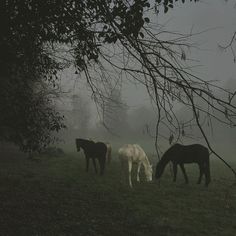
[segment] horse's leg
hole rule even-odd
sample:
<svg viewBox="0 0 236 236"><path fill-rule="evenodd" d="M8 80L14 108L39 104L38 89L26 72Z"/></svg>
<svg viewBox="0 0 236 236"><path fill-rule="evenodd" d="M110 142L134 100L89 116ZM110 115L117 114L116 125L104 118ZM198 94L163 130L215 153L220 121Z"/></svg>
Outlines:
<svg viewBox="0 0 236 236"><path fill-rule="evenodd" d="M105 154L104 157L99 159L100 169L100 175L103 175L105 167L106 158Z"/></svg>
<svg viewBox="0 0 236 236"><path fill-rule="evenodd" d="M89 157L86 157L86 172L88 172L89 166Z"/></svg>
<svg viewBox="0 0 236 236"><path fill-rule="evenodd" d="M137 174L137 181L140 182L140 180L139 175L141 166L141 162L138 163Z"/></svg>
<svg viewBox="0 0 236 236"><path fill-rule="evenodd" d="M128 163L129 179L129 184L132 189L131 173L132 169L132 163L130 160Z"/></svg>
<svg viewBox="0 0 236 236"><path fill-rule="evenodd" d="M200 173L199 178L197 184L200 184L202 179L202 176L204 171L203 167L204 168L202 164L203 163L199 163L199 169Z"/></svg>
<svg viewBox="0 0 236 236"><path fill-rule="evenodd" d="M177 170L177 164L175 163L173 163L173 172L174 176L173 177L173 181L176 182Z"/></svg>
<svg viewBox="0 0 236 236"><path fill-rule="evenodd" d="M205 186L207 187L211 180L210 173L209 159L208 159L205 164L204 166L205 178Z"/></svg>
<svg viewBox="0 0 236 236"><path fill-rule="evenodd" d="M96 175L97 173L97 169L96 162L95 158L92 158L95 171Z"/></svg>
<svg viewBox="0 0 236 236"><path fill-rule="evenodd" d="M188 178L183 164L180 164L180 166L184 176L186 184L188 183Z"/></svg>
<svg viewBox="0 0 236 236"><path fill-rule="evenodd" d="M123 161L120 157L121 169L121 177L122 179L124 175L125 177L124 173L125 175L124 167L125 169L125 165L124 160Z"/></svg>

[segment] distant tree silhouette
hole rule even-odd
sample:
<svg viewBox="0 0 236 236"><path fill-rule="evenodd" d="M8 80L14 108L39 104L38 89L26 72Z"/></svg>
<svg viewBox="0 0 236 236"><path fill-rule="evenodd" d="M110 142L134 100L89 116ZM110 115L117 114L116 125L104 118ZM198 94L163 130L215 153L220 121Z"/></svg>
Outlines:
<svg viewBox="0 0 236 236"><path fill-rule="evenodd" d="M117 135L121 135L128 132L127 113L127 105L123 102L121 94L121 91L116 88L111 91L110 96L106 100L104 103L103 114L103 118L104 124L108 131L112 134Z"/></svg>
<svg viewBox="0 0 236 236"><path fill-rule="evenodd" d="M89 102L85 100L86 99L81 96L77 95L73 95L72 98L72 110L70 113L70 118L71 126L70 128L72 129L77 133L75 137L81 136L83 137L87 137L88 127L89 127L90 115L90 109Z"/></svg>

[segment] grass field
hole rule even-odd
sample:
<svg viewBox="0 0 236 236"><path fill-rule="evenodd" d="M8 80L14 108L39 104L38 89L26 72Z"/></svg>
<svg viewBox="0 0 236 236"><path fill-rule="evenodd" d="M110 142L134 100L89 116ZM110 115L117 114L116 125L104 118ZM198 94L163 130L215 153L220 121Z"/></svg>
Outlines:
<svg viewBox="0 0 236 236"><path fill-rule="evenodd" d="M179 170L176 183L172 183L169 167L166 171L160 182L145 183L143 175L140 185L134 181L134 188L130 189L126 179L121 177L120 164L114 160L106 170L105 177L96 176L91 164L89 173L85 173L85 161L82 154L68 154L63 157L42 157L32 161L12 154L7 156L0 156L0 236L6 236L10 235L17 236L22 235L26 236L53 235L58 236L62 235L103 236L110 235L133 236L159 236L170 235L177 236L184 235L188 236L215 235L236 236L236 185L232 185L234 180L232 175L222 164L215 161L211 161L212 181L209 188L196 184L198 176L198 169L193 165L186 167L190 182L187 186L184 182L182 174Z"/></svg>

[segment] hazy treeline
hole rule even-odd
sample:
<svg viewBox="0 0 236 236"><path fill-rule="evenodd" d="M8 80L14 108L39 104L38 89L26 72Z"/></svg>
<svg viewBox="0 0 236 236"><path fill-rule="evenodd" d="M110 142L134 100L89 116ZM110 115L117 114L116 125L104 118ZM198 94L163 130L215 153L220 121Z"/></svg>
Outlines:
<svg viewBox="0 0 236 236"><path fill-rule="evenodd" d="M62 146L69 151L75 151L74 139L78 137L90 139L97 141L109 142L113 144L115 150L121 145L125 143L138 143L143 146L148 152L155 153L155 141L157 113L155 109L151 106L142 105L138 107L129 107L122 98L122 93L116 89L111 95L110 99L104 102L104 109L100 120L96 119L95 116L97 111L94 111L93 104L85 95L71 95L66 108L62 106L60 108L65 117L65 121L67 128L61 131L58 136L61 141L58 145ZM216 150L220 152L227 159L233 159L233 153L229 152L229 150L234 150L235 148L236 135L233 128L227 128L221 123L215 120L209 120L205 117L200 117L202 126ZM179 118L182 131L179 141L184 144L195 143L200 143L204 144L204 140L201 137L200 132L198 127L185 122L189 120L193 117L192 111L179 107L176 112L176 116ZM158 142L161 153L163 152L170 146L169 139L171 135L176 135L173 129L171 133L169 129L162 126L158 131ZM232 88L236 88L235 80L231 79L226 82L225 86Z"/></svg>

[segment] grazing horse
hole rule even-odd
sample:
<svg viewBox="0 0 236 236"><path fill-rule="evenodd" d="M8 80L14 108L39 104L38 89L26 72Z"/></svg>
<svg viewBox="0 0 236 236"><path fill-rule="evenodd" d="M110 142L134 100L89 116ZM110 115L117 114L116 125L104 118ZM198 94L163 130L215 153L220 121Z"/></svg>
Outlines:
<svg viewBox="0 0 236 236"><path fill-rule="evenodd" d="M205 177L205 184L207 187L210 182L210 173L209 156L209 152L207 148L199 144L188 145L186 146L179 144L175 144L167 150L159 162L156 167L156 171L155 176L157 179L161 177L166 166L170 161L173 163L173 168L174 176L173 181L175 182L176 181L177 169L177 165L180 165L182 171L185 179L185 182L188 183L188 178L184 167L184 163L197 163L199 167L200 173L200 175L197 183L200 184L201 182L202 176L204 173Z"/></svg>
<svg viewBox="0 0 236 236"><path fill-rule="evenodd" d="M123 146L118 150L118 152L119 158L123 166L124 161L128 161L129 180L129 184L132 189L131 173L132 167L133 162L138 164L137 175L137 179L138 183L140 181L139 176L140 169L141 167L141 163L144 167L145 173L147 181L152 181L152 164L151 166L148 159L143 149L137 144L127 144Z"/></svg>
<svg viewBox="0 0 236 236"><path fill-rule="evenodd" d="M90 140L82 139L78 139L80 138L76 139L76 145L78 153L80 150L80 148L82 148L84 152L86 160L86 170L88 173L89 165L89 159L92 158L94 167L96 174L97 172L96 162L95 159L98 159L100 167L100 174L103 175L105 167L106 158L107 148L106 144L105 144L101 142L96 142L96 143Z"/></svg>

